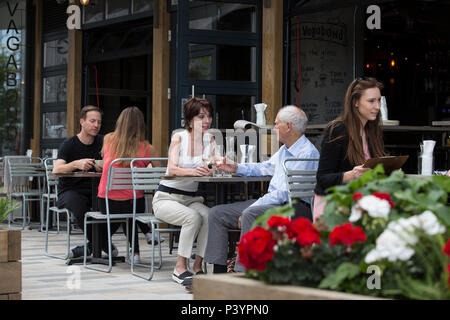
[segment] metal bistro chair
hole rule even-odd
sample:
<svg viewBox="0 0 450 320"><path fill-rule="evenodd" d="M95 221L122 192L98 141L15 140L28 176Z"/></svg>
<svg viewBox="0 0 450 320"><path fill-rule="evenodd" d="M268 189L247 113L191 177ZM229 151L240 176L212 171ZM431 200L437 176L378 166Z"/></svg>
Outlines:
<svg viewBox="0 0 450 320"><path fill-rule="evenodd" d="M136 158L131 163L131 167L133 186L134 198L136 201L136 190L147 191L154 191L158 188L161 176L165 174L167 167L162 167L144 168L135 166L136 161L167 161L167 158ZM151 257L151 265L139 264L135 264L139 266L150 268L150 273L148 277L139 274L134 271L134 267L135 265L133 259L131 259L131 270L132 274L139 277L147 280L151 280L154 274L155 262L155 231L172 232L179 232L181 227L169 228L161 228L160 225L166 222L155 217L151 209L145 215L136 215L136 202L134 201L132 233L132 250L134 253L134 238L136 226L136 220L146 224L151 224L152 234ZM162 265L162 259L161 242L158 238L159 262L156 268L160 269Z"/></svg>
<svg viewBox="0 0 450 320"><path fill-rule="evenodd" d="M61 259L67 259L69 255L70 251L70 243L71 223L72 215L70 211L66 208L61 209L56 206L57 198L57 191L58 179L51 175L53 168L53 163L56 159L52 158L48 158L44 160L44 164L46 171L47 193L43 193L43 198L47 200L46 213L46 228L45 251L45 255L51 257ZM58 234L60 229L59 220L59 214L66 214L67 220L67 251L65 256L60 256L48 253L48 246L49 224L49 215L50 211L56 213L57 225L57 232ZM52 201L55 206L50 206Z"/></svg>
<svg viewBox="0 0 450 320"><path fill-rule="evenodd" d="M112 190L130 190L133 188L131 176L131 169L129 168L113 167L114 164L120 161L129 161L134 160L131 158L119 158L112 161L109 167L107 181L105 198L106 206L106 214L97 211L95 212L88 212L85 214L84 225L84 254L83 265L90 269L109 273L112 269L112 250L111 227L111 219L115 222L126 222L126 230L124 230L127 236L127 255L130 254L128 237L130 236L128 233L128 220L133 218L133 213L113 214L111 215L109 211L109 192ZM108 245L108 257L109 263L106 269L88 265L86 264L87 250L87 224L100 224L103 223L107 223ZM129 261L133 261L133 257L129 257ZM91 220L87 221L89 217Z"/></svg>
<svg viewBox="0 0 450 320"><path fill-rule="evenodd" d="M42 195L44 192L44 183L45 173L42 159L38 157L16 156L8 156L7 159L8 163L9 177L8 195L9 199L14 198L22 198L22 208L23 218L22 229L30 223L31 219L28 215L28 224L27 221L27 214L28 208L27 203L31 201L40 201L40 217L41 233L43 230L43 202ZM37 180L37 189L30 189L29 182L36 178ZM8 227L10 227L13 213L10 213L8 220ZM17 184L18 179L26 182L23 185Z"/></svg>
<svg viewBox="0 0 450 320"><path fill-rule="evenodd" d="M283 168L286 174L286 180L288 191L289 205L292 206L292 199L297 198L310 198L311 202L311 212L313 212L314 189L316 184L316 178L317 170L305 170L291 169L287 168L287 162L312 161L319 161L319 159L313 158L309 159L305 158L287 158L283 163Z"/></svg>

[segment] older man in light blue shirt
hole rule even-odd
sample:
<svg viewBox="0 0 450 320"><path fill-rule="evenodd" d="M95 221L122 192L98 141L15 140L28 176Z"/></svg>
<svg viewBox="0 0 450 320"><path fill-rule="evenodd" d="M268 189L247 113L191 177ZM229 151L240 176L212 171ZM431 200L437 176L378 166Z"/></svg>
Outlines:
<svg viewBox="0 0 450 320"><path fill-rule="evenodd" d="M278 133L279 139L284 145L268 160L261 163L254 163L238 164L233 162L220 165L219 169L245 176L261 176L272 175L267 194L257 200L253 199L247 201L215 206L210 210L208 221L209 226L207 247L204 258L206 262L214 264L214 273L220 273L228 271L226 265L228 253L228 229L241 228L241 236L249 231L255 219L264 213L269 208L282 205L288 202L288 195L285 175L282 164L286 158L305 158L318 159L320 155L317 149L303 134L307 124L307 118L305 112L294 106L286 106L279 111L276 118L274 128ZM303 161L301 162L293 162L288 166L293 169L306 170L317 170L318 161ZM310 199L301 199L304 208L310 213ZM245 271L244 267L236 262L235 271Z"/></svg>

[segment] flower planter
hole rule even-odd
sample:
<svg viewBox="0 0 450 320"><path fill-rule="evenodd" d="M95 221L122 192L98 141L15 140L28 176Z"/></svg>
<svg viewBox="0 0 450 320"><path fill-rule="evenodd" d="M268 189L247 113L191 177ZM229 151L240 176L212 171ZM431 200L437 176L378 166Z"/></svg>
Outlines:
<svg viewBox="0 0 450 320"><path fill-rule="evenodd" d="M244 274L237 274L229 273L227 274L221 274L197 276L193 278L193 294L195 300L368 300L377 298L367 296L351 294L333 291L296 286L284 285L269 285L265 284L261 281L246 278Z"/></svg>
<svg viewBox="0 0 450 320"><path fill-rule="evenodd" d="M0 300L21 300L22 282L21 248L21 230L4 229L0 229Z"/></svg>

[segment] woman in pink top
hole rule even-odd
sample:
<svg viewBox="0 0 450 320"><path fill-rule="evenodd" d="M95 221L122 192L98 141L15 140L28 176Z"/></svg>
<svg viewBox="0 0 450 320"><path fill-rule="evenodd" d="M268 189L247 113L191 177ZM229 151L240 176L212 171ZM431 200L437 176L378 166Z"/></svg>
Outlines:
<svg viewBox="0 0 450 320"><path fill-rule="evenodd" d="M112 161L118 158L139 158L158 157L156 149L145 139L145 126L144 117L141 111L136 107L132 106L123 110L118 118L114 132L107 134L104 138L102 153L104 161L103 166L103 170L98 190L98 205L99 209L102 213L106 213L106 204L105 197L107 180L109 168ZM108 194L110 214L131 213L133 210L133 190L111 190ZM143 191L137 191L136 213L141 213L145 212L145 201ZM133 259L136 264L140 262L138 237L136 232L135 237L135 250ZM130 167L130 161L121 161L114 164L114 167ZM149 226L138 222L138 224L142 232L146 234L150 232ZM106 249L107 240L106 239L107 233L106 226L102 225L104 229L100 232L104 237L103 245ZM120 225L118 222L111 224L111 235L113 235ZM135 164L139 167L150 166L150 161L140 161ZM129 223L128 235L132 235L132 224ZM132 240L130 236L129 240L131 248ZM159 164L152 164L157 166ZM123 223L125 229L125 223Z"/></svg>
<svg viewBox="0 0 450 320"><path fill-rule="evenodd" d="M317 175L317 182L315 190L314 209L313 216L316 221L323 212L325 204L322 200L327 188L336 185L345 184L354 179L358 178L369 169L361 167L367 158L385 156L380 114L381 100L381 90L384 86L374 78L359 78L352 81L347 90L344 102L344 114L328 124L325 130L320 152L320 158Z"/></svg>

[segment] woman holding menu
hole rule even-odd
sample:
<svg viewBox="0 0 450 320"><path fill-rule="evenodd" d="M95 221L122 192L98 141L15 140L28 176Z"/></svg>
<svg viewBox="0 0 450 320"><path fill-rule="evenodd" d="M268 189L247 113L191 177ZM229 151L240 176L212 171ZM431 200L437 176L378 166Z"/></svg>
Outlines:
<svg viewBox="0 0 450 320"><path fill-rule="evenodd" d="M368 159L374 157L381 157L385 155L380 113L381 101L381 90L384 86L374 78L359 78L352 81L347 90L344 102L344 114L327 124L321 147L321 153L317 175L317 182L315 190L314 209L314 220L318 219L323 212L325 202L321 202L327 188L336 185L345 184L359 177L370 168L363 168L363 163Z"/></svg>

